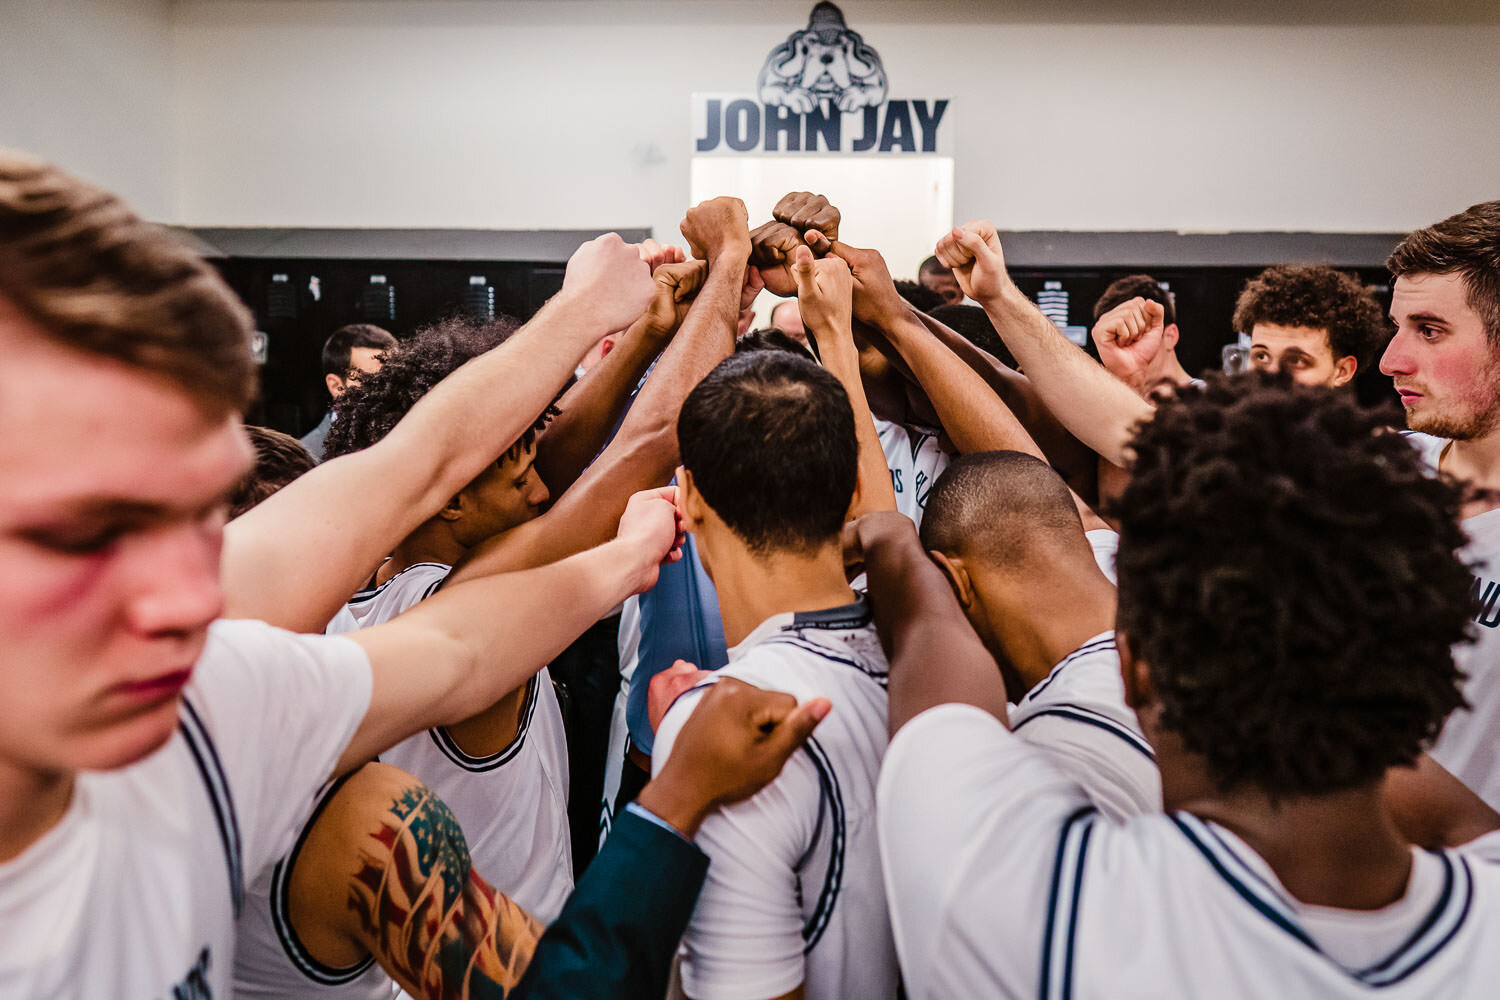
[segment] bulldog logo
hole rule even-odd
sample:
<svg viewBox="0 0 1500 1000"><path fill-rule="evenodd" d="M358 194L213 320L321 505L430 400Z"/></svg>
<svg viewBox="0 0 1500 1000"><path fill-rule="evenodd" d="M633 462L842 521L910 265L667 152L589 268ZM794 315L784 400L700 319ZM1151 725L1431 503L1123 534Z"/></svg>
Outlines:
<svg viewBox="0 0 1500 1000"><path fill-rule="evenodd" d="M759 74L757 95L765 105L780 105L804 114L819 108L822 100L827 99L839 110L847 112L880 105L886 99L887 79L878 53L863 41L860 35L847 27L841 11L836 5L825 0L813 8L807 28L796 32L770 53Z"/></svg>

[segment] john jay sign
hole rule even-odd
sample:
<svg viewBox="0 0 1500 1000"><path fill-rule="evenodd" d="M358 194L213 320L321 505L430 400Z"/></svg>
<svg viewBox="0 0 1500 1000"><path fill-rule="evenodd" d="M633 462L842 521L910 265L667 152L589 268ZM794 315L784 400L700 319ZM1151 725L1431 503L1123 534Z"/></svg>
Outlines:
<svg viewBox="0 0 1500 1000"><path fill-rule="evenodd" d="M887 99L888 81L880 55L846 24L841 10L831 2L820 2L812 10L807 28L795 32L770 52L759 74L756 94L694 94L695 151L701 154L766 153L933 153L946 151L942 126L949 100Z"/></svg>

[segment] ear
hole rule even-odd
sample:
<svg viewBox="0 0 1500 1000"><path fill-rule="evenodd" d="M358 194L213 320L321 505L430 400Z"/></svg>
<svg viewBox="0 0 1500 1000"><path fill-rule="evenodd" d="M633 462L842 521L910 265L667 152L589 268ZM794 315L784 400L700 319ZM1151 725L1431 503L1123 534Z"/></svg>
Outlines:
<svg viewBox="0 0 1500 1000"><path fill-rule="evenodd" d="M462 491L455 495L437 512L437 516L445 521L451 522L459 520L463 515Z"/></svg>
<svg viewBox="0 0 1500 1000"><path fill-rule="evenodd" d="M1164 346L1168 349L1174 349L1179 341L1180 333L1178 326L1174 323L1166 326L1163 332L1163 340Z"/></svg>
<svg viewBox="0 0 1500 1000"><path fill-rule="evenodd" d="M1137 656L1131 645L1128 634L1122 630L1116 629L1115 639L1121 665L1121 673L1125 691L1125 703L1139 715L1154 711L1160 706L1147 663Z"/></svg>
<svg viewBox="0 0 1500 1000"><path fill-rule="evenodd" d="M345 380L336 374L329 373L325 375L325 383L330 396L335 399L339 398L342 394L346 386Z"/></svg>
<svg viewBox="0 0 1500 1000"><path fill-rule="evenodd" d="M599 356L601 360L610 353L616 344L615 337L611 335L604 338L601 343Z"/></svg>
<svg viewBox="0 0 1500 1000"><path fill-rule="evenodd" d="M677 505L683 520L685 530L693 532L702 524L706 514L707 504L695 487L691 473L682 466L677 466L676 475L678 484Z"/></svg>
<svg viewBox="0 0 1500 1000"><path fill-rule="evenodd" d="M945 575L961 606L967 609L972 606L974 598L974 589L967 569L961 557L949 555L939 550L931 549L927 552L931 559Z"/></svg>
<svg viewBox="0 0 1500 1000"><path fill-rule="evenodd" d="M1332 384L1336 386L1342 386L1352 380L1357 370L1358 364L1357 358L1353 356L1346 356L1336 361Z"/></svg>

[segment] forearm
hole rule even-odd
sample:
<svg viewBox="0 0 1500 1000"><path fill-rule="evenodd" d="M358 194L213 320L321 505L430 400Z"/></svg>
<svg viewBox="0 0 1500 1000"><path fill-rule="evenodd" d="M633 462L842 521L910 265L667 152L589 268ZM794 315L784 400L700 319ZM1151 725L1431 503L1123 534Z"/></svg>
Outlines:
<svg viewBox="0 0 1500 1000"><path fill-rule="evenodd" d="M892 322L886 336L905 361L936 410L944 430L961 453L995 450L1016 450L1044 458L1042 452L1014 415L978 373L932 335L913 313Z"/></svg>
<svg viewBox="0 0 1500 1000"><path fill-rule="evenodd" d="M1152 407L1067 339L1013 284L1006 292L981 303L989 318L1036 390L1043 405L1078 439L1114 464L1125 465L1127 446L1138 424L1153 417Z"/></svg>
<svg viewBox="0 0 1500 1000"><path fill-rule="evenodd" d="M538 445L536 460L537 471L553 496L560 496L571 486L606 445L630 398L650 364L661 352L671 334L649 329L644 320L637 320L617 341L615 347L565 394L558 404L560 413L551 423Z"/></svg>
<svg viewBox="0 0 1500 1000"><path fill-rule="evenodd" d="M875 510L896 510L896 498L889 471L860 375L858 354L849 331L842 332L813 330L823 350L824 367L837 378L846 390L853 411L858 447L858 486L854 507L847 516L852 520Z"/></svg>
<svg viewBox="0 0 1500 1000"><path fill-rule="evenodd" d="M891 665L890 680L889 731L893 736L905 723L927 709L945 703L973 704L1007 723L1007 700L1000 672L967 621L942 572L927 557L914 530L882 531L874 540L864 541L864 560L875 623Z"/></svg>

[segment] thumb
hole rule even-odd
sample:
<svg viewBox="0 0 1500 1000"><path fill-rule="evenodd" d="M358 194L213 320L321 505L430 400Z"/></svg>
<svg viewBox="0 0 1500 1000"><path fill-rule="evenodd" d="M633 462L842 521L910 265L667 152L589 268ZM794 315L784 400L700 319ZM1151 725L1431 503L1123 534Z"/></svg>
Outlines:
<svg viewBox="0 0 1500 1000"><path fill-rule="evenodd" d="M832 248L833 243L820 229L808 229L804 234L804 239L807 245L818 255L826 255Z"/></svg>
<svg viewBox="0 0 1500 1000"><path fill-rule="evenodd" d="M1161 325L1164 318L1164 306L1160 303L1153 300L1147 300L1145 303L1145 310L1146 316L1151 326L1156 326Z"/></svg>
<svg viewBox="0 0 1500 1000"><path fill-rule="evenodd" d="M813 252L805 246L799 245L792 252L790 256L790 270L796 284L799 296L805 293L811 294L816 291L814 281Z"/></svg>
<svg viewBox="0 0 1500 1000"><path fill-rule="evenodd" d="M789 756L805 743L819 723L826 717L831 709L831 702L826 698L818 697L801 703L773 730L768 739L769 746L784 759Z"/></svg>
<svg viewBox="0 0 1500 1000"><path fill-rule="evenodd" d="M977 260L981 258L981 255L987 256L991 252L987 242L979 233L966 229L956 229L958 243L967 251L971 257Z"/></svg>

